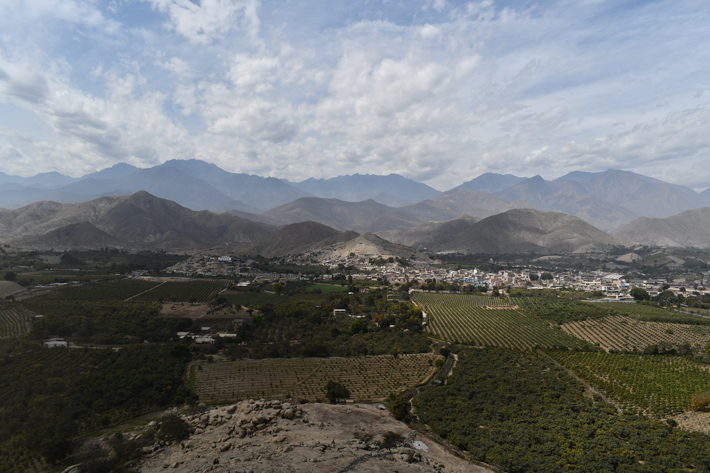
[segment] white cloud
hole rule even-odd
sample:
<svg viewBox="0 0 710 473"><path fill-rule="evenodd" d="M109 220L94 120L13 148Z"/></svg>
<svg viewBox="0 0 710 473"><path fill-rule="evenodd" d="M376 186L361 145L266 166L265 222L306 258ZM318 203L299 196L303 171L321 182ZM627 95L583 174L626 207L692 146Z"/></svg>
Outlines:
<svg viewBox="0 0 710 473"><path fill-rule="evenodd" d="M257 41L260 28L260 22L257 12L259 4L258 0L203 0L198 3L187 0L142 0L150 1L152 5L160 11L168 15L169 21L165 26L170 29L174 30L195 44L205 45L222 36L235 28L240 28L246 31L249 36L253 41Z"/></svg>

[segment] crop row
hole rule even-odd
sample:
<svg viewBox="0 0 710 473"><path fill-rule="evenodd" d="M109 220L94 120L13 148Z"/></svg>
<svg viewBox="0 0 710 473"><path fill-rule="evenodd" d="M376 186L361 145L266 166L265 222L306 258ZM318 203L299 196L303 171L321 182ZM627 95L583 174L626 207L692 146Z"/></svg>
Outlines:
<svg viewBox="0 0 710 473"><path fill-rule="evenodd" d="M23 335L28 333L30 328L30 320L31 314L27 311L18 307L10 307L4 306L0 308L0 338L11 338Z"/></svg>
<svg viewBox="0 0 710 473"><path fill-rule="evenodd" d="M511 309L485 309L473 306L448 307L434 306L424 306L428 322L427 330L432 334L449 341L455 341L483 346L495 346L524 349L536 346L553 347L567 347L571 348L584 346L586 342L569 335L561 330L551 327L549 323Z"/></svg>
<svg viewBox="0 0 710 473"><path fill-rule="evenodd" d="M690 409L692 395L707 390L710 385L710 367L690 358L671 356L647 356L590 352L583 353L579 352L559 351L550 353L552 357L613 399L624 409L640 409L646 413L660 417L667 417Z"/></svg>
<svg viewBox="0 0 710 473"><path fill-rule="evenodd" d="M416 292L412 294L412 299L416 302L428 306L474 307L495 306L508 307L513 306L509 300L497 297L466 294L434 293L422 292Z"/></svg>
<svg viewBox="0 0 710 473"><path fill-rule="evenodd" d="M664 342L678 345L688 341L695 350L703 349L710 339L710 327L656 322L646 322L623 316L614 316L606 318L566 323L562 325L562 329L569 334L587 341L593 344L597 343L606 350L631 350L635 347L641 350L649 345Z"/></svg>
<svg viewBox="0 0 710 473"><path fill-rule="evenodd" d="M8 473L35 473L44 472L49 470L49 465L44 461L40 455L23 448L10 445L0 447L0 471Z"/></svg>
<svg viewBox="0 0 710 473"><path fill-rule="evenodd" d="M438 356L433 354L342 358L319 358L248 360L200 365L196 371L196 391L202 401L213 403L263 397L305 399L312 401L324 398L324 388L328 381L339 381L349 389L353 400L361 401L366 400L374 401L383 399L392 392L399 392L417 384L434 373L433 361Z"/></svg>

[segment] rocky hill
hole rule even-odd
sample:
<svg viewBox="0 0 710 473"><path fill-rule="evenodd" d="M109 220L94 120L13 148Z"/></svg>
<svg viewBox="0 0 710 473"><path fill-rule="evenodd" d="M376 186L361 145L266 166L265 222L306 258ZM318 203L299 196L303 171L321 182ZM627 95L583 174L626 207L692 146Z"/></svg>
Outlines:
<svg viewBox="0 0 710 473"><path fill-rule="evenodd" d="M254 256L273 257L284 256L294 254L299 254L332 244L353 239L360 235L352 231L340 232L332 228L316 222L304 222L288 225L271 235L262 238L241 250L242 253Z"/></svg>
<svg viewBox="0 0 710 473"><path fill-rule="evenodd" d="M109 246L135 250L157 248L180 250L207 248L215 246L232 246L253 241L276 232L278 228L265 224L257 223L225 213L220 214L207 211L196 212L168 200L158 198L146 192L138 192L130 196L105 197L88 202L76 204L62 204L54 202L40 202L15 210L0 209L0 241L21 248L52 249L89 248Z"/></svg>
<svg viewBox="0 0 710 473"><path fill-rule="evenodd" d="M514 209L479 221L465 217L442 223L428 224L409 231L385 235L396 241L405 242L415 248L441 253L476 253L489 254L512 253L534 253L541 254L566 253L604 249L616 243L614 238L576 217L556 212L546 212L530 209Z"/></svg>
<svg viewBox="0 0 710 473"><path fill-rule="evenodd" d="M626 245L639 245L674 247L689 247L705 249L710 248L710 206L701 209L689 210L667 218L648 218L644 217L637 219L613 233L613 236Z"/></svg>

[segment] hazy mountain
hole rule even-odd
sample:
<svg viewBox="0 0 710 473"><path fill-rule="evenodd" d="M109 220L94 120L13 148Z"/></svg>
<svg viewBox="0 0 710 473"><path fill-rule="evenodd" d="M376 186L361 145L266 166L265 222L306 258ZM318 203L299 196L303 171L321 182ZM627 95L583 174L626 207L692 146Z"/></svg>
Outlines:
<svg viewBox="0 0 710 473"><path fill-rule="evenodd" d="M609 202L616 203L637 214L652 217L664 217L694 208L702 207L704 198L691 189L685 187L667 183L631 172L615 170L611 170L580 182L586 192L598 199L603 199Z"/></svg>
<svg viewBox="0 0 710 473"><path fill-rule="evenodd" d="M464 215L482 218L516 208L535 208L532 204L519 200L507 203L497 198L490 193L464 190L457 188L441 194L436 198L427 200L418 203L400 207L400 209L419 217L421 221L445 221Z"/></svg>
<svg viewBox="0 0 710 473"><path fill-rule="evenodd" d="M664 218L652 218L642 217L635 220L617 231L613 232L613 236L626 245L638 245L676 247L710 248L710 206L699 209L689 210L673 216Z"/></svg>
<svg viewBox="0 0 710 473"><path fill-rule="evenodd" d="M555 212L546 212L530 209L515 209L474 222L463 219L433 226L431 233L411 245L416 248L426 247L428 251L443 252L496 254L503 253L530 253L543 254L594 251L615 244L614 238L580 219L569 215Z"/></svg>
<svg viewBox="0 0 710 473"><path fill-rule="evenodd" d="M391 174L386 176L353 174L327 179L319 179L311 178L298 183L289 183L295 187L316 197L331 198L352 202L358 202L371 199L376 202L391 206L417 202L422 200L435 198L440 192L426 185L396 174Z"/></svg>
<svg viewBox="0 0 710 473"><path fill-rule="evenodd" d="M376 233L381 237L389 241L409 246L417 249L426 250L432 248L437 248L448 243L456 238L462 233L468 230L482 219L464 215L457 218L443 222L428 222L411 229L382 232Z"/></svg>
<svg viewBox="0 0 710 473"><path fill-rule="evenodd" d="M314 222L304 222L288 225L272 235L262 238L242 251L253 256L260 255L266 257L274 257L292 254L300 254L320 246L336 243L342 241L347 241L359 236L354 232L340 232L330 227Z"/></svg>
<svg viewBox="0 0 710 473"><path fill-rule="evenodd" d="M618 203L613 203L593 196L586 190L582 181L577 182L569 181L555 181L547 182L539 176L534 176L494 195L505 202L520 200L528 202L538 209L561 212L577 216L597 227L606 230L618 227L637 217L635 213L625 208Z"/></svg>
<svg viewBox="0 0 710 473"><path fill-rule="evenodd" d="M130 249L165 248L181 250L235 245L253 241L273 233L278 229L272 226L253 222L225 213L219 214L207 211L193 211L168 200L158 198L142 190L130 196L104 197L93 201L74 204L65 204L53 202L40 202L15 210L0 210L0 237L3 241L22 248L85 248L93 242L100 246L112 245Z"/></svg>
<svg viewBox="0 0 710 473"><path fill-rule="evenodd" d="M177 169L190 176L204 181L227 196L245 204L234 208L243 211L262 212L293 201L299 198L311 195L296 188L279 179L239 173L231 173L223 170L216 165L199 160L192 159L190 160L170 160L156 168L168 167Z"/></svg>
<svg viewBox="0 0 710 473"><path fill-rule="evenodd" d="M389 207L371 200L360 202L348 202L337 199L330 199L311 197L305 197L266 212L262 215L275 223L284 224L311 221L318 222L341 231L350 229L360 232L371 232L406 228L410 228L421 222L419 218L403 210Z"/></svg>
<svg viewBox="0 0 710 473"><path fill-rule="evenodd" d="M82 176L81 180L82 179L112 179L124 177L137 171L140 169L132 165L124 163L119 163L109 168L106 168L102 170Z"/></svg>
<svg viewBox="0 0 710 473"><path fill-rule="evenodd" d="M710 199L710 188L708 188L700 193L701 196L706 199Z"/></svg>
<svg viewBox="0 0 710 473"><path fill-rule="evenodd" d="M460 185L453 189L464 190L479 192L495 193L519 183L527 179L509 174L484 173L474 179Z"/></svg>
<svg viewBox="0 0 710 473"><path fill-rule="evenodd" d="M148 169L141 169L128 175L114 179L85 179L62 188L63 191L79 194L96 194L100 192L109 192L113 195L133 194L139 191L145 191L160 198L167 199L194 210L208 210L215 211L233 209L248 211L259 211L252 207L227 196L203 180L199 179L171 166L158 166Z"/></svg>
<svg viewBox="0 0 710 473"><path fill-rule="evenodd" d="M56 187L68 184L77 180L78 179L61 174L55 171L51 172L41 173L31 177L21 179L19 182L26 186L38 185L48 187Z"/></svg>
<svg viewBox="0 0 710 473"><path fill-rule="evenodd" d="M595 172L573 171L567 174L557 178L556 181L574 181L574 182L586 180L603 174L609 171Z"/></svg>

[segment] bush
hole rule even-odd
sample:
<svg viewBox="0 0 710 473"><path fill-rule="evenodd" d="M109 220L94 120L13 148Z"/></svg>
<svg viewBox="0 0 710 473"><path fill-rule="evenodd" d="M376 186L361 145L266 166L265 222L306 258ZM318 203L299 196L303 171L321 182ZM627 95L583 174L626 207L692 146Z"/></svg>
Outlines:
<svg viewBox="0 0 710 473"><path fill-rule="evenodd" d="M190 431L190 425L185 421L176 415L171 415L161 419L160 428L156 436L159 440L183 440L189 437Z"/></svg>
<svg viewBox="0 0 710 473"><path fill-rule="evenodd" d="M698 411L702 411L707 410L710 406L710 392L704 392L693 395L691 399L691 409Z"/></svg>
<svg viewBox="0 0 710 473"><path fill-rule="evenodd" d="M404 437L400 434L393 432L389 431L384 434L382 439L379 444L380 448L387 449L391 449L396 447L404 443Z"/></svg>

